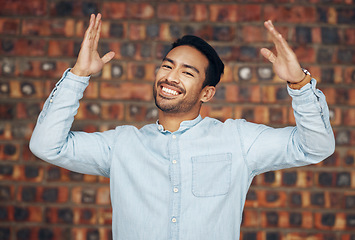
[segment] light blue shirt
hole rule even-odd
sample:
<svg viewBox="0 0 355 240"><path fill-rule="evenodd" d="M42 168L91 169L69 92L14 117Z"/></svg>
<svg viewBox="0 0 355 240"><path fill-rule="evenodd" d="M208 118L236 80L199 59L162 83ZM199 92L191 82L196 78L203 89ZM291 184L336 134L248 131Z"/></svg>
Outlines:
<svg viewBox="0 0 355 240"><path fill-rule="evenodd" d="M67 70L46 101L40 114L30 142L30 150L41 159L64 168L81 173L101 175L110 178L111 200L113 211L112 223L113 239L132 240L164 240L168 239L193 240L199 239L210 240L222 239L226 240L239 239L243 208L247 192L254 176L267 171L311 164L320 162L334 152L334 136L330 125L328 108L323 94L315 88L316 83L314 79L300 90L287 89L293 98L292 103L295 115L297 126L277 129L239 119L234 120L230 119L223 123L215 119L199 117L193 120L182 122L178 131L171 133L158 124L150 124L138 129L132 126L119 126L113 130L97 133L74 132L69 130L90 77L78 77Z"/></svg>

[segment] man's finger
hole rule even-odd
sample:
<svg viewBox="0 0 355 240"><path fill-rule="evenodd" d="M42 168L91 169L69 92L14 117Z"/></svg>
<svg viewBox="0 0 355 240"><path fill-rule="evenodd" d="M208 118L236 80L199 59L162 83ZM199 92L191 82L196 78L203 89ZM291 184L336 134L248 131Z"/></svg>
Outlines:
<svg viewBox="0 0 355 240"><path fill-rule="evenodd" d="M100 20L98 27L95 37L93 46L93 50L96 51L98 46L99 38L100 40L101 25L102 25Z"/></svg>
<svg viewBox="0 0 355 240"><path fill-rule="evenodd" d="M92 29L94 25L95 15L93 14L91 14L90 21L89 25L84 35L84 39L88 38L91 33Z"/></svg>
<svg viewBox="0 0 355 240"><path fill-rule="evenodd" d="M260 51L262 55L272 63L274 63L276 59L276 56L268 49L264 48L263 47Z"/></svg>
<svg viewBox="0 0 355 240"><path fill-rule="evenodd" d="M107 53L101 58L104 64L105 64L111 60L115 55L116 54L112 51L111 51Z"/></svg>
<svg viewBox="0 0 355 240"><path fill-rule="evenodd" d="M292 51L284 37L277 31L273 24L271 20L269 20L264 23L265 26L271 34L272 36L273 41L275 45L277 52L280 53L289 54L291 50Z"/></svg>
<svg viewBox="0 0 355 240"><path fill-rule="evenodd" d="M96 17L95 24L93 30L94 28L94 30L95 35L97 31L100 24L101 16L101 15L99 12Z"/></svg>

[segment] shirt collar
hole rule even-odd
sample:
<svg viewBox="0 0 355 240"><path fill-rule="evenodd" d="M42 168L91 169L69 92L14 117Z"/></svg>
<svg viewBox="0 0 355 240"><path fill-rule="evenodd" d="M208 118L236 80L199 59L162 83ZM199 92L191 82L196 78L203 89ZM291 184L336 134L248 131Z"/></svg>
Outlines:
<svg viewBox="0 0 355 240"><path fill-rule="evenodd" d="M197 115L199 116L192 120L189 120L181 122L179 129L175 132L183 132L191 128L199 123L202 119L201 115ZM170 132L170 131L164 129L164 127L160 124L159 123L159 118L156 122L157 129L161 132L163 133Z"/></svg>

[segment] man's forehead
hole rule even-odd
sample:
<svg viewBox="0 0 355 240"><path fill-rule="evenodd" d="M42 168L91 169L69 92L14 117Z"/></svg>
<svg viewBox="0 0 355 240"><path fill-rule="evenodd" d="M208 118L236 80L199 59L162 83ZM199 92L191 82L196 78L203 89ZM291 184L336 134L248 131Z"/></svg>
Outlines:
<svg viewBox="0 0 355 240"><path fill-rule="evenodd" d="M208 60L207 57L194 47L187 45L183 45L174 48L169 52L163 60L169 60L169 62L173 61L175 64L179 64L191 66L195 67L197 69L201 68L203 69L207 68L208 64Z"/></svg>

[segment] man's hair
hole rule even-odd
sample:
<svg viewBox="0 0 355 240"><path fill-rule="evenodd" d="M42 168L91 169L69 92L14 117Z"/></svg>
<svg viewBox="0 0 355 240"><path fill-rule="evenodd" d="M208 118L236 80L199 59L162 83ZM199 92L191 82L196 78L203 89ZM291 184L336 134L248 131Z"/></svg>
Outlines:
<svg viewBox="0 0 355 240"><path fill-rule="evenodd" d="M193 47L199 51L204 55L205 55L209 62L209 64L206 70L206 76L205 80L203 84L203 87L208 86L216 86L220 80L222 73L223 75L224 69L224 65L214 48L207 43L207 42L200 38L196 36L190 35L186 35L181 38L180 38L173 43L172 46L171 50L179 46L187 45Z"/></svg>

